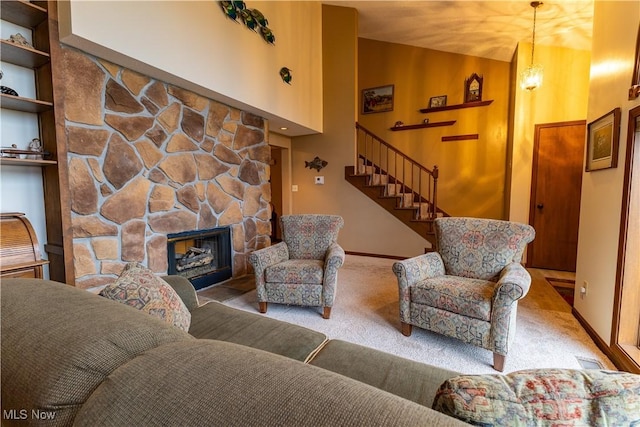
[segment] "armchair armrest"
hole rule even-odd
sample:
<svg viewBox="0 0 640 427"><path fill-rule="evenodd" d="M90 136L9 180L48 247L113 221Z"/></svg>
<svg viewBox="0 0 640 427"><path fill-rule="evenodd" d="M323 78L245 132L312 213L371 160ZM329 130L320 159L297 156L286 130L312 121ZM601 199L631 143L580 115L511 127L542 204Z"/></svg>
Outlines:
<svg viewBox="0 0 640 427"><path fill-rule="evenodd" d="M285 242L279 242L277 244L257 250L249 254L249 261L256 272L263 272L268 267L287 260L289 259L289 255L288 248Z"/></svg>
<svg viewBox="0 0 640 427"><path fill-rule="evenodd" d="M410 286L416 283L426 279L440 276L445 274L444 263L439 253L435 252L425 254L394 263L392 269L397 278L399 290L399 305L401 322L410 323Z"/></svg>
<svg viewBox="0 0 640 427"><path fill-rule="evenodd" d="M336 270L342 266L344 262L345 258L345 252L342 247L338 244L334 242L328 247L325 257L325 275L331 270Z"/></svg>
<svg viewBox="0 0 640 427"><path fill-rule="evenodd" d="M345 252L341 246L334 242L329 247L326 252L324 263L324 277L323 282L324 286L331 285L335 286L335 283L337 279L337 273L339 268L343 265L345 258Z"/></svg>
<svg viewBox="0 0 640 427"><path fill-rule="evenodd" d="M494 304L509 304L522 298L528 293L530 287L531 281L530 275L520 263L513 262L505 266L505 267L500 274L500 277L495 287L493 301L494 299Z"/></svg>
<svg viewBox="0 0 640 427"><path fill-rule="evenodd" d="M289 259L289 253L288 248L285 242L279 242L277 244L257 250L249 254L248 260L253 267L255 275L256 290L259 301L265 301L266 296L265 279L264 271L268 267L287 260Z"/></svg>
<svg viewBox="0 0 640 427"><path fill-rule="evenodd" d="M444 263L439 253L435 252L431 252L426 254L400 261L394 263L392 269L398 279L398 284L400 288L407 288L413 284L426 279L440 276L445 274Z"/></svg>
<svg viewBox="0 0 640 427"><path fill-rule="evenodd" d="M513 339L515 332L515 316L517 305L517 301L522 298L528 293L531 282L531 278L529 274L521 264L516 262L511 262L501 271L499 279L495 286L492 304L491 325L491 340L494 344L494 353L506 355L510 344Z"/></svg>
<svg viewBox="0 0 640 427"><path fill-rule="evenodd" d="M176 275L168 275L160 277L174 289L185 305L190 312L195 308L199 307L199 303L196 290L188 279L182 276Z"/></svg>
<svg viewBox="0 0 640 427"><path fill-rule="evenodd" d="M335 297L337 282L338 269L343 265L345 257L345 253L342 247L335 242L330 245L325 254L323 278L322 301L323 307L332 307Z"/></svg>

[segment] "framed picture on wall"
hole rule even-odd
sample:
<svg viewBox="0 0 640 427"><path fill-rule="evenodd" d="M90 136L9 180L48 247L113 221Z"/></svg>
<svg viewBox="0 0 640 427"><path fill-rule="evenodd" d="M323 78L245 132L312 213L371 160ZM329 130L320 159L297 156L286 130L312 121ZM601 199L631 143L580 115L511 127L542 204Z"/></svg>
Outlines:
<svg viewBox="0 0 640 427"><path fill-rule="evenodd" d="M394 85L387 85L385 86L375 87L362 90L362 114L379 113L384 112L393 111L394 101Z"/></svg>
<svg viewBox="0 0 640 427"><path fill-rule="evenodd" d="M621 111L620 107L615 109L606 114L594 121L588 124L587 154L585 171L593 171L617 167Z"/></svg>
<svg viewBox="0 0 640 427"><path fill-rule="evenodd" d="M434 108L443 107L447 105L447 95L443 95L439 96L431 97L429 103L429 108Z"/></svg>

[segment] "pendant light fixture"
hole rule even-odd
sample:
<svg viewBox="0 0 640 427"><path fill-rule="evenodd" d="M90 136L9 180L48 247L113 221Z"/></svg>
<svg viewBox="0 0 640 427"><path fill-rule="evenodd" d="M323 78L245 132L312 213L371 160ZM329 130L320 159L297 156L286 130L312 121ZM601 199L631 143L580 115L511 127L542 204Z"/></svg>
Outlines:
<svg viewBox="0 0 640 427"><path fill-rule="evenodd" d="M532 1L530 4L534 11L533 29L532 38L531 60L530 64L520 75L520 84L521 88L528 91L532 91L538 88L542 85L543 77L543 69L542 65L534 63L535 42L536 20L536 16L537 8L543 5L543 2L539 1Z"/></svg>

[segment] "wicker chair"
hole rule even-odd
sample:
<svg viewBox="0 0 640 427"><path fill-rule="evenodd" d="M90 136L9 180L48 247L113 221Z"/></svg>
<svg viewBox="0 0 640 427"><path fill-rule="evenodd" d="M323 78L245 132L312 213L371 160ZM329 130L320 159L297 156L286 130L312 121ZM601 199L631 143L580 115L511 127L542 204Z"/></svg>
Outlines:
<svg viewBox="0 0 640 427"><path fill-rule="evenodd" d="M436 251L394 263L393 270L398 279L400 312L402 333L409 337L413 325L493 351L494 369L502 372L510 345L515 335L517 301L527 294L531 281L530 275L520 263L526 245L534 239L535 232L532 226L506 221L483 219L446 217L435 219Z"/></svg>
<svg viewBox="0 0 640 427"><path fill-rule="evenodd" d="M334 215L285 215L280 218L283 241L272 246L255 251L249 255L249 261L254 268L259 311L264 314L267 310L267 304L272 303L323 307L323 318L329 319L335 296L338 269L343 265L345 256L344 250L337 243L338 232L344 223L342 217Z"/></svg>

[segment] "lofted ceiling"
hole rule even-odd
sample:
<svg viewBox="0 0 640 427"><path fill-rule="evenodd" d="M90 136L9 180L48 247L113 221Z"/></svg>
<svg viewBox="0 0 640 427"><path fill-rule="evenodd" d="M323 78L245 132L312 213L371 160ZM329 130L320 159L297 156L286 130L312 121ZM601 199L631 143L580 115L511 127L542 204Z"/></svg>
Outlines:
<svg viewBox="0 0 640 427"><path fill-rule="evenodd" d="M457 0L439 1L433 0L393 1L388 0L362 1L321 1L330 5L357 8L359 17L359 37L505 61L510 61L519 42L531 42L534 10L530 5L530 1L479 1ZM566 47L583 50L591 50L593 0L547 0L537 11L536 44Z"/></svg>

